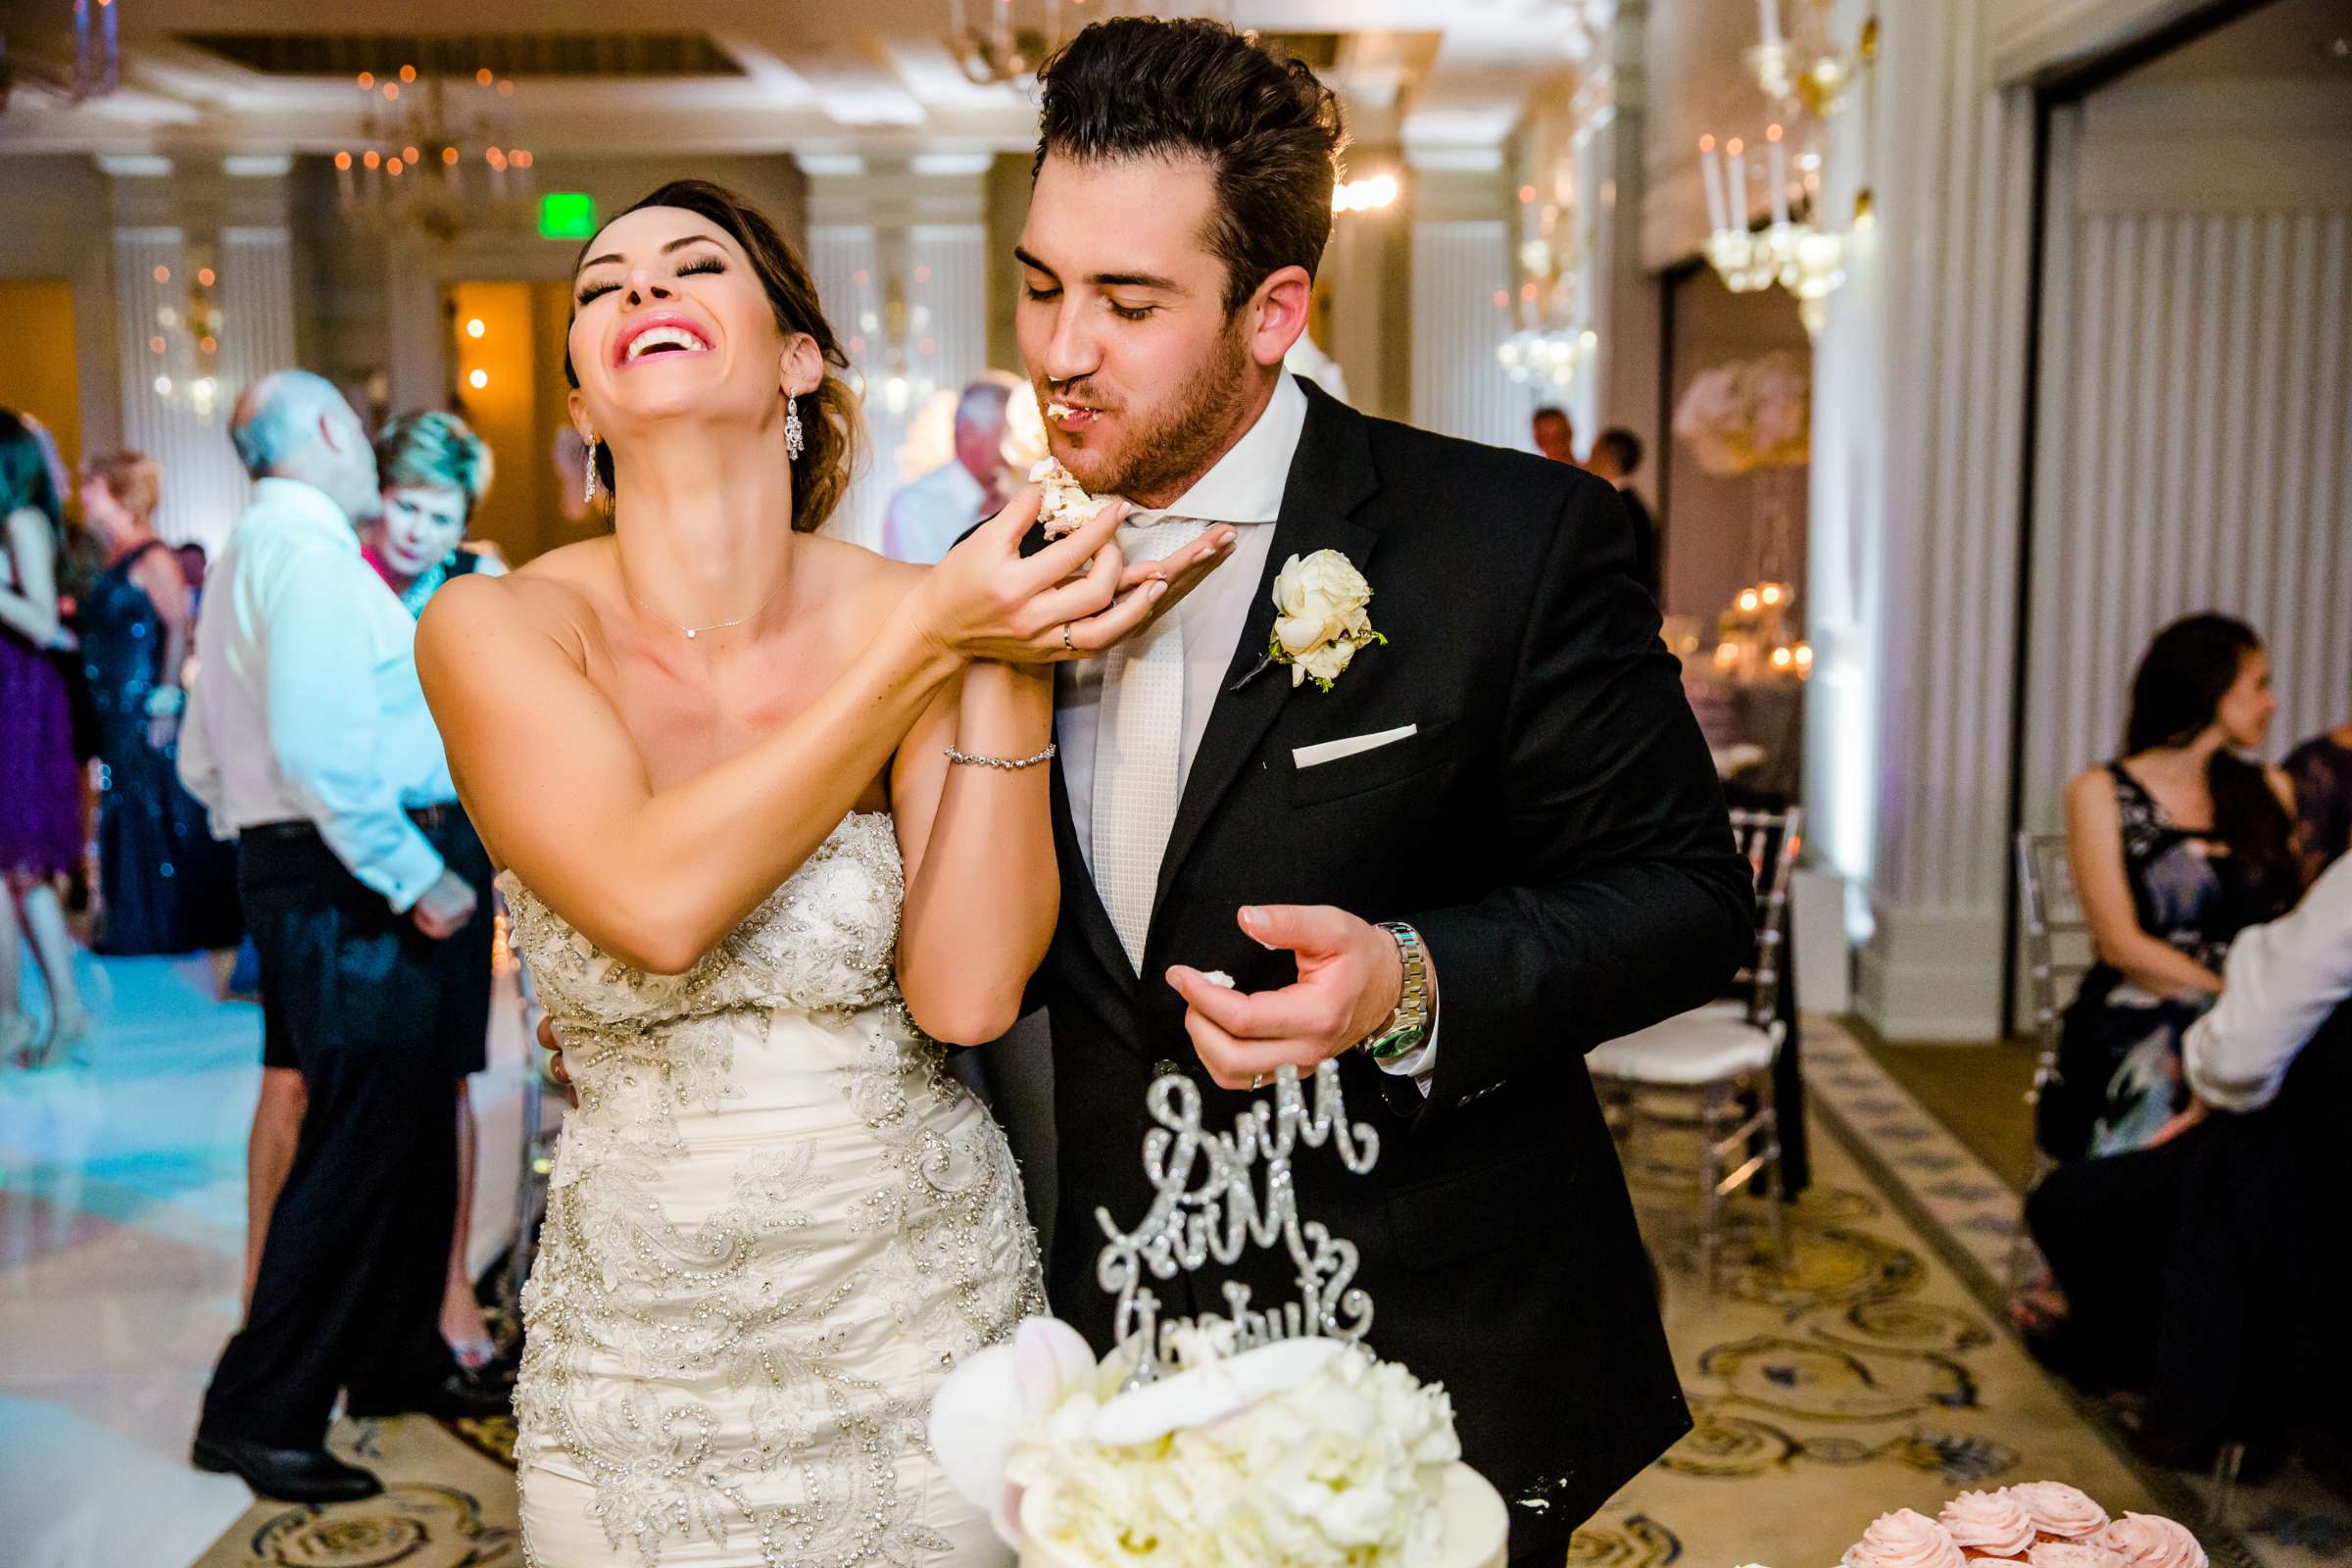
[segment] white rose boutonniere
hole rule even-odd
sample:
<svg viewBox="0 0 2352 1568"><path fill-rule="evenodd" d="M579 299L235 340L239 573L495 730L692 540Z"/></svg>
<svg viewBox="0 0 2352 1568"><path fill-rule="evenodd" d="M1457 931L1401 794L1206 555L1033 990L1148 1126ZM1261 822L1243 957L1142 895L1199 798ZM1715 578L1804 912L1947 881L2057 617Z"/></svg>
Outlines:
<svg viewBox="0 0 2352 1568"><path fill-rule="evenodd" d="M1292 668L1294 688L1311 678L1327 693L1362 648L1389 640L1370 623L1367 610L1373 591L1359 570L1339 551L1321 550L1303 558L1291 557L1275 581L1272 597L1279 613L1269 640L1269 658Z"/></svg>

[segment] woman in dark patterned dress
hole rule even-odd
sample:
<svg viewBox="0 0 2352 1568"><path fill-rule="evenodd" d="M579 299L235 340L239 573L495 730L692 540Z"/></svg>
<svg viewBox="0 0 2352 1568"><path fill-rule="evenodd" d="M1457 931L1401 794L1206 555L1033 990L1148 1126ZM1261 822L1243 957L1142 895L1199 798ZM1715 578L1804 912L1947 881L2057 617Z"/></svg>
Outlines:
<svg viewBox="0 0 2352 1568"><path fill-rule="evenodd" d="M53 654L62 645L56 574L63 542L63 514L45 454L35 434L17 414L0 409L0 873L7 895L0 899L0 1059L41 1066L85 1039L91 1025L73 975L73 949L56 884L80 859L79 799L67 688ZM21 1004L19 932L28 939L50 992L51 1024L46 1041L36 1050L38 1033Z"/></svg>
<svg viewBox="0 0 2352 1568"><path fill-rule="evenodd" d="M193 628L192 601L179 559L152 530L150 520L160 497L161 467L143 454L120 452L86 462L80 476L81 522L107 563L81 597L76 623L102 770L98 839L102 919L96 950L114 956L172 954L234 946L242 932L235 889L233 846L214 840L203 808L179 785L175 765L178 720L186 700L180 677Z"/></svg>
<svg viewBox="0 0 2352 1568"><path fill-rule="evenodd" d="M2284 775L2239 754L2257 752L2276 710L2267 653L2251 629L2230 617L2202 613L2169 625L2155 637L2134 677L2123 756L2075 779L2067 792L2070 859L2099 956L2065 1018L2055 1075L2038 1102L2036 1138L2045 1152L2062 1161L2145 1148L2172 1136L2198 1116L2181 1078L2181 1037L2221 991L2223 957L2238 930L2290 908L2303 885L2293 849L2292 793Z"/></svg>

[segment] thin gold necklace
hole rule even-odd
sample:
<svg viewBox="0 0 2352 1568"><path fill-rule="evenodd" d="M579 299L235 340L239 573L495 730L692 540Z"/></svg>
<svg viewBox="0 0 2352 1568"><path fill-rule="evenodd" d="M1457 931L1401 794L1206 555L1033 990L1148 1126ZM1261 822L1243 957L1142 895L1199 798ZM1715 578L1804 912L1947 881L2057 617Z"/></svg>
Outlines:
<svg viewBox="0 0 2352 1568"><path fill-rule="evenodd" d="M623 592L639 610L681 632L689 640L695 640L703 633L734 628L756 618L779 596L785 584L781 582L760 604L741 617L726 621L698 627L685 625L653 611L635 596L623 580Z"/></svg>

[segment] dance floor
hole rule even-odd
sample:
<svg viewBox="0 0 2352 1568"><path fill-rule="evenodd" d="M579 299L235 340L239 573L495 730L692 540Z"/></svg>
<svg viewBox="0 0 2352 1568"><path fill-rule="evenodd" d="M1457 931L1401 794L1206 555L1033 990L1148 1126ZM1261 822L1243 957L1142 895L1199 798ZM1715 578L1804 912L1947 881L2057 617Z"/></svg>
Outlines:
<svg viewBox="0 0 2352 1568"><path fill-rule="evenodd" d="M254 1505L241 1481L193 1471L186 1454L204 1381L238 1313L245 1227L244 1152L260 1079L258 1006L215 1001L215 974L203 958L95 959L81 956L82 981L102 1025L75 1062L30 1073L0 1067L0 1568L187 1568ZM513 1172L518 1158L516 1094L523 1044L512 996L493 1012L492 1070L473 1081L484 1172ZM478 1267L505 1248L514 1198L512 1179L486 1178L478 1190L471 1248Z"/></svg>
<svg viewBox="0 0 2352 1568"><path fill-rule="evenodd" d="M210 971L197 960L84 960L107 1023L78 1065L0 1080L0 1568L316 1568L399 1561L405 1568L480 1568L520 1563L505 1424L458 1432L416 1417L338 1425L334 1446L377 1468L392 1485L380 1500L319 1511L256 1501L236 1480L194 1473L184 1453L204 1377L235 1315L242 1244L244 1144L258 1081L258 1012L248 1004L214 1003ZM1839 1028L1816 1020L1806 1042L1818 1183L1794 1214L1792 1267L1776 1270L1758 1207L1737 1204L1724 1287L1710 1296L1693 1274L1690 1195L1661 1168L1636 1172L1643 1222L1666 1274L1667 1319L1700 1429L1633 1484L1576 1538L1572 1568L1725 1568L1746 1560L1792 1568L1831 1563L1878 1510L1933 1504L1959 1489L2052 1475L2080 1482L2111 1506L2172 1511L2206 1534L2218 1563L2295 1568L2352 1559L2352 1517L2323 1492L2287 1483L2240 1496L2236 1531L2211 1530L2182 1477L2140 1469L2113 1445L2101 1423L2023 1355L1986 1298L2007 1255L2016 1197ZM513 1006L501 1005L491 1073L476 1083L487 1171L513 1169L515 1082L526 1054ZM486 1180L476 1207L476 1262L503 1249L509 1187Z"/></svg>

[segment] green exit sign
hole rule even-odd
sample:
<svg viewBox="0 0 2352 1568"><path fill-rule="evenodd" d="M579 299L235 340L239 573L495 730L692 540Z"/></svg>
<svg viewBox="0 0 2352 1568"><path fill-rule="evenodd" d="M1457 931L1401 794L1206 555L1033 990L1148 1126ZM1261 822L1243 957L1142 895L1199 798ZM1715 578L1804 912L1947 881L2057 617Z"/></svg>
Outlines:
<svg viewBox="0 0 2352 1568"><path fill-rule="evenodd" d="M588 239L598 232L594 200L586 193L551 192L542 195L539 214L539 231L543 237L554 239Z"/></svg>

